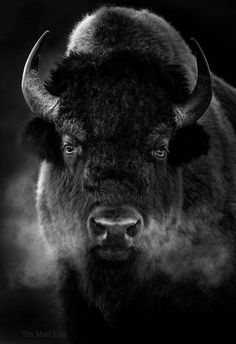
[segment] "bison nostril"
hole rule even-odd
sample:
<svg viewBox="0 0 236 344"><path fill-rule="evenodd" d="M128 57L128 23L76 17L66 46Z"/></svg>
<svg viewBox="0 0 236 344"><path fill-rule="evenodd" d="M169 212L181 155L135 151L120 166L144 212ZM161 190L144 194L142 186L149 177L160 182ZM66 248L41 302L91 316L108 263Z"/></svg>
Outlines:
<svg viewBox="0 0 236 344"><path fill-rule="evenodd" d="M137 235L141 226L141 221L139 220L138 219L137 223L136 223L132 225L127 228L126 229L126 235L129 237L133 237Z"/></svg>
<svg viewBox="0 0 236 344"><path fill-rule="evenodd" d="M91 217L90 224L90 229L92 233L96 236L104 236L107 232L107 231L106 227L98 223L92 218Z"/></svg>
<svg viewBox="0 0 236 344"><path fill-rule="evenodd" d="M94 209L88 218L87 226L89 233L91 239L94 244L102 245L125 246L129 247L135 244L133 239L141 233L144 227L143 219L140 213L138 213L135 209L127 207L107 207L101 208L99 207Z"/></svg>

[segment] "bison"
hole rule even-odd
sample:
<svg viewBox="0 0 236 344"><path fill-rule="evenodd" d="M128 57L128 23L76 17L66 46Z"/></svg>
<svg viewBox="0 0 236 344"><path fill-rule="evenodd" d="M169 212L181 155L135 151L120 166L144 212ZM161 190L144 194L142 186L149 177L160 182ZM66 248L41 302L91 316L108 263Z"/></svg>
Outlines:
<svg viewBox="0 0 236 344"><path fill-rule="evenodd" d="M38 68L41 46L48 32L44 33L33 48L25 65L22 82L23 95L34 117L27 125L24 132L24 141L41 159L37 190L37 207L41 232L52 249L57 263L57 290L70 340L74 343L133 343L173 341L181 338L189 343L199 340L210 343L213 337L225 336L233 331L236 300L235 268L236 150L236 90L210 72L204 53L193 38L188 46L179 33L164 19L148 11L117 7L102 7L76 24L70 36L66 53L44 84L40 79Z"/></svg>

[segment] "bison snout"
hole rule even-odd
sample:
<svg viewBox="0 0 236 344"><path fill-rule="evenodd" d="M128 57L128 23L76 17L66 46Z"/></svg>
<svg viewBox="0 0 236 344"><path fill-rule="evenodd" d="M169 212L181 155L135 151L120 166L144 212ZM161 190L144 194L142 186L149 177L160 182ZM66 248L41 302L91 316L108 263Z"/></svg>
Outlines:
<svg viewBox="0 0 236 344"><path fill-rule="evenodd" d="M119 206L117 207L98 207L94 209L88 218L87 226L91 242L91 249L97 258L114 262L121 261L126 262L131 259L136 255L137 251L135 247L135 239L143 229L143 219L140 213L131 207L125 206Z"/></svg>
<svg viewBox="0 0 236 344"><path fill-rule="evenodd" d="M91 240L92 240L92 247L97 245L112 248L122 247L127 248L132 246L134 242L133 239L138 236L143 229L143 219L139 212L132 208L122 206L124 207L112 207L96 208L90 215L88 219L87 226Z"/></svg>
<svg viewBox="0 0 236 344"><path fill-rule="evenodd" d="M92 235L96 237L101 237L103 240L112 241L130 240L132 238L136 236L141 229L142 225L140 219L133 219L129 218L127 219L123 219L119 221L113 221L109 219L103 218L91 218L89 225L89 229Z"/></svg>

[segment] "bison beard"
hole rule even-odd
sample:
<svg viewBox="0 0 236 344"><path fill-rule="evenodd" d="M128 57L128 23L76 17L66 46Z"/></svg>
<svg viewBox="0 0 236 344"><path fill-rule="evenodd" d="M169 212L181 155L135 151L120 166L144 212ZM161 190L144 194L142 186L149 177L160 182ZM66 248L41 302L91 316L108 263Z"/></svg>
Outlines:
<svg viewBox="0 0 236 344"><path fill-rule="evenodd" d="M67 328L74 341L84 340L92 343L101 340L105 343L112 342L119 342L122 336L122 327L127 332L128 329L134 331L137 323L132 314L127 311L136 298L139 293L139 284L136 277L134 263L126 264L121 263L113 264L107 262L99 261L92 255L88 260L84 273L76 272L75 268L69 267L67 263L59 265L64 265L64 269L60 272L60 285L61 287L59 292L60 298L63 304L64 312L67 322ZM132 313L136 307L131 307ZM115 332L118 337L114 337Z"/></svg>
<svg viewBox="0 0 236 344"><path fill-rule="evenodd" d="M191 338L191 343L214 343L221 342L231 334L234 328L235 308L236 297L232 281L219 290L209 291L200 291L191 279L187 282L183 281L174 284L166 275L159 273L144 282L138 281L134 265L125 266L105 264L91 258L86 269L86 274L77 273L75 268L64 262L60 262L60 268L64 267L60 274L60 286L59 295L63 305L67 328L69 336L73 339L73 343L111 343L141 343L145 341L157 343L169 343L180 341L187 344Z"/></svg>
<svg viewBox="0 0 236 344"><path fill-rule="evenodd" d="M201 47L193 40L192 46L196 59L180 35L163 19L147 11L111 7L100 9L77 24L70 37L66 54L44 86L40 79L38 69L38 55L47 32L43 34L34 47L25 65L22 82L22 88L25 99L35 117L29 124L24 133L25 145L36 152L42 161L37 191L37 207L43 235L55 254L58 272L57 284L70 338L74 343L133 343L154 342L160 343L181 340L187 343L202 342L210 343L219 336L232 331L235 312L235 229L236 169L235 108L235 90L211 73Z"/></svg>
<svg viewBox="0 0 236 344"><path fill-rule="evenodd" d="M101 311L108 323L112 323L113 319L118 311L133 298L136 292L139 284L135 272L136 268L133 262L118 263L104 262L93 255L88 259L88 263L86 269L86 275L81 277L81 285L82 291L87 298L89 303L92 304Z"/></svg>

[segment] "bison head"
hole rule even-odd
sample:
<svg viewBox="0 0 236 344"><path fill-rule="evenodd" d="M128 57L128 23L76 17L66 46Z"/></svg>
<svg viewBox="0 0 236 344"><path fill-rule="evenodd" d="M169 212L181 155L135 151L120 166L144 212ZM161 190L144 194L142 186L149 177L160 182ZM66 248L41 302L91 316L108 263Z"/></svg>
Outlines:
<svg viewBox="0 0 236 344"><path fill-rule="evenodd" d="M98 280L106 290L109 277L114 283L113 288L121 275L124 285L135 280L144 281L150 276L164 269L165 262L175 257L175 253L186 239L178 228L183 207L183 191L181 165L207 152L208 143L207 136L200 125L195 122L203 115L210 103L212 94L210 72L204 55L196 40L191 41L196 55L198 72L195 88L190 93L188 89L185 77L177 67L165 65L161 59L130 49L96 49L92 52L80 51L69 53L52 73L51 78L45 85L41 82L38 69L39 52L47 31L41 37L34 47L25 65L22 83L22 88L25 99L33 114L36 118L30 122L26 130L27 146L34 147L43 160L38 185L37 200L40 222L48 242L53 247L58 258L68 263L81 278L80 282L84 289L99 293ZM124 287L123 294L128 293ZM96 282L96 292L93 286Z"/></svg>

